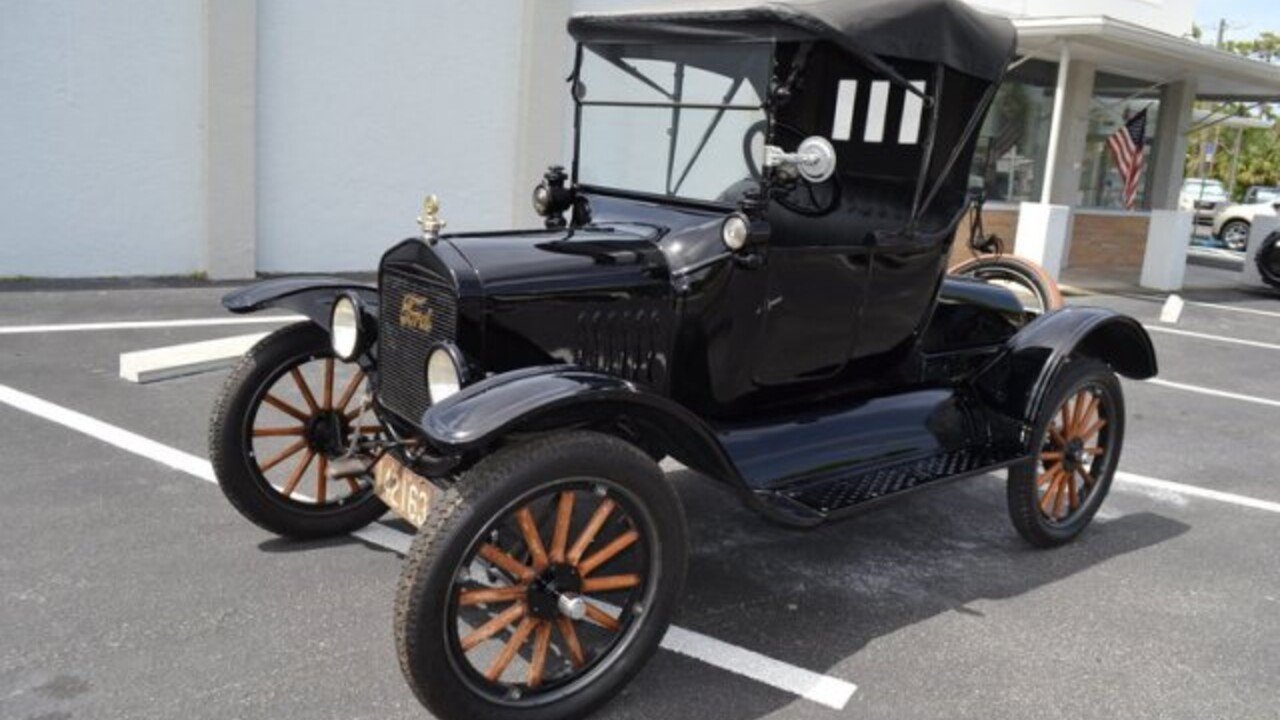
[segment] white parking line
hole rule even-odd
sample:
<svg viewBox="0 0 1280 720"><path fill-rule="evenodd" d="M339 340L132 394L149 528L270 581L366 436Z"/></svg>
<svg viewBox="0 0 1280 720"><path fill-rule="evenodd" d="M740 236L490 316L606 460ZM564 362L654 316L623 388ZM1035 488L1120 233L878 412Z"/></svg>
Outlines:
<svg viewBox="0 0 1280 720"><path fill-rule="evenodd" d="M1280 351L1280 344L1269 343L1225 336L1214 335L1151 325L1143 325L1150 332L1161 333L1189 337L1193 338L1272 350Z"/></svg>
<svg viewBox="0 0 1280 720"><path fill-rule="evenodd" d="M146 329L270 324L293 322L307 318L297 315L274 315L268 316L162 320L150 321L130 321L87 323L0 326L0 335L27 334L38 334L72 332Z"/></svg>
<svg viewBox="0 0 1280 720"><path fill-rule="evenodd" d="M1235 400L1273 407L1280 407L1280 401L1208 388L1199 386L1163 380L1158 378L1154 378L1146 381L1149 384L1211 396Z"/></svg>
<svg viewBox="0 0 1280 720"><path fill-rule="evenodd" d="M1114 478L1124 484L1138 485L1172 492L1183 495L1202 498L1280 514L1280 503L1268 501L1241 495L1208 489L1201 487L1152 478L1118 470Z"/></svg>
<svg viewBox="0 0 1280 720"><path fill-rule="evenodd" d="M662 648L681 654L837 710L843 709L856 691L856 684L801 668L684 628L671 626L662 641ZM7 386L0 384L0 402L97 439L124 450L209 482L216 482L210 462L204 459ZM358 538L401 554L408 550L412 536L382 524L375 524L351 534Z"/></svg>
<svg viewBox="0 0 1280 720"><path fill-rule="evenodd" d="M90 436L116 447L210 482L216 482L210 463L202 458L162 444L129 431L4 385L0 385L0 402Z"/></svg>
<svg viewBox="0 0 1280 720"><path fill-rule="evenodd" d="M1178 294L1170 294L1161 310L1160 320L1162 323L1173 324L1177 324L1186 304Z"/></svg>
<svg viewBox="0 0 1280 720"><path fill-rule="evenodd" d="M1244 307L1239 307L1225 304L1194 301L1186 301L1187 305L1238 312L1241 313L1280 318L1280 312L1263 310L1254 308Z"/></svg>

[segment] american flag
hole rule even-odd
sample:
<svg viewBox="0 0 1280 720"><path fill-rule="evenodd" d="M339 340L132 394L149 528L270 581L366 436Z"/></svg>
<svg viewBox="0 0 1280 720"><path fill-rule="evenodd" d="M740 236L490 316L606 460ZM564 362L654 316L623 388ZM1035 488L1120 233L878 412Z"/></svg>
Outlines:
<svg viewBox="0 0 1280 720"><path fill-rule="evenodd" d="M1109 139L1108 143L1111 153L1124 181L1124 200L1126 208L1131 211L1135 209L1140 182L1145 166L1145 144L1149 110L1145 109L1128 119Z"/></svg>

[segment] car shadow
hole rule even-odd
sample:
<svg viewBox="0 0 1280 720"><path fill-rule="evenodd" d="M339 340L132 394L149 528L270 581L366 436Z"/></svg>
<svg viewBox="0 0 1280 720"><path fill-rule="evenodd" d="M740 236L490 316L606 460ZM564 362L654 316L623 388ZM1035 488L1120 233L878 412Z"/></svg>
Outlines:
<svg viewBox="0 0 1280 720"><path fill-rule="evenodd" d="M362 539L354 535L343 535L337 537L323 538L312 540L301 540L284 537L273 537L259 543L258 547L262 552L287 554L317 550L350 545L363 545L374 551L401 558L401 553L383 544ZM376 523L394 531L412 537L417 530L409 523L388 513Z"/></svg>
<svg viewBox="0 0 1280 720"><path fill-rule="evenodd" d="M1247 286L1243 284L1236 288L1193 288L1182 293L1184 299L1199 302L1208 302L1228 305L1233 303L1259 299L1280 299L1280 290L1266 286Z"/></svg>
<svg viewBox="0 0 1280 720"><path fill-rule="evenodd" d="M348 535L310 540L301 540L283 537L272 537L258 544L258 548L261 552L287 554L327 549L355 544L360 544L360 540Z"/></svg>
<svg viewBox="0 0 1280 720"><path fill-rule="evenodd" d="M1154 513L1129 514L1094 524L1071 545L1048 551L1031 548L1016 534L1007 516L1002 477L989 476L918 494L878 510L810 531L789 530L769 523L741 505L727 491L689 471L669 472L684 502L690 529L690 561L684 596L675 622L687 628L821 674L854 655L874 640L949 611L981 616L975 601L1011 599L1065 579L1113 559L1176 538L1191 529L1186 524ZM720 684L682 680L707 676L690 660L666 653L660 663L651 663L632 686L605 711L603 716L666 716L656 707L690 707L715 703L717 717L760 717L796 701L795 696L755 683L730 683L727 691Z"/></svg>
<svg viewBox="0 0 1280 720"><path fill-rule="evenodd" d="M1240 284L1229 287L1186 287L1177 293L1185 300L1226 305L1261 299L1280 299L1280 289L1263 286L1253 286ZM1130 299L1147 302L1157 305L1163 304L1167 298L1167 293L1152 292L1141 294L1125 295Z"/></svg>

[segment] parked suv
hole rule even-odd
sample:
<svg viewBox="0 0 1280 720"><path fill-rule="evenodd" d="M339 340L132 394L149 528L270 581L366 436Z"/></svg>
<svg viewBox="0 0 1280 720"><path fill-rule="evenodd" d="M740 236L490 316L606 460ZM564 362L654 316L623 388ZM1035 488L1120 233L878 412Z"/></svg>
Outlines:
<svg viewBox="0 0 1280 720"><path fill-rule="evenodd" d="M1244 204L1255 204L1259 203L1280 201L1280 186L1251 186L1246 192L1243 200Z"/></svg>
<svg viewBox="0 0 1280 720"><path fill-rule="evenodd" d="M1255 218L1262 216L1275 216L1280 209L1280 191L1274 188L1264 188L1254 187L1246 195L1246 203L1228 205L1219 210L1213 222L1213 236L1222 242L1230 249L1242 252L1246 250Z"/></svg>
<svg viewBox="0 0 1280 720"><path fill-rule="evenodd" d="M1224 185L1218 180L1199 178L1187 178L1184 182L1180 195L1179 206L1182 211L1194 211L1196 225L1211 225L1218 211L1230 203L1230 198Z"/></svg>

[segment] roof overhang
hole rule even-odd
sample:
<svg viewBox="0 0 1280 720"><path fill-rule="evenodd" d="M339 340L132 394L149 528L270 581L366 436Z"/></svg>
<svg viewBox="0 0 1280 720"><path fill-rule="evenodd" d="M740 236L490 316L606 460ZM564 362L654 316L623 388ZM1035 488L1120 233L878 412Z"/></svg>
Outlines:
<svg viewBox="0 0 1280 720"><path fill-rule="evenodd" d="M1156 83L1169 83L1194 80L1198 99L1214 101L1280 101L1280 67L1254 60L1138 25L1103 16L1060 18L1015 18L1014 23L1018 31L1020 54L1057 61L1064 43L1069 47L1072 59L1096 64L1100 70Z"/></svg>
<svg viewBox="0 0 1280 720"><path fill-rule="evenodd" d="M1192 115L1192 127L1222 126L1223 128L1244 129L1271 129L1275 127L1275 122L1258 117L1242 116L1229 116L1222 113L1195 108Z"/></svg>

